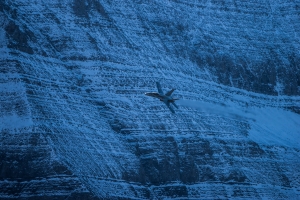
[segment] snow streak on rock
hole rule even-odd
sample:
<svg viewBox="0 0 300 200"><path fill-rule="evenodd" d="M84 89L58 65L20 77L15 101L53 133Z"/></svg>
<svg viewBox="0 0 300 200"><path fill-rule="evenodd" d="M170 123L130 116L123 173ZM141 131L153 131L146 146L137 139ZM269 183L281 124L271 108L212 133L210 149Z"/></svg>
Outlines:
<svg viewBox="0 0 300 200"><path fill-rule="evenodd" d="M259 1L243 2L201 1L192 3L188 1L146 1L138 2L85 0L55 1L6 1L1 2L0 50L1 54L0 73L0 127L1 135L0 158L1 167L0 182L0 199L15 197L33 199L45 198L112 199L134 199L193 198L197 199L238 198L296 199L300 197L300 134L299 130L300 94L299 49L299 19L297 3ZM180 98L176 114L172 114L164 104L143 94L149 91L156 91L155 81L160 81L164 91L175 87L174 96Z"/></svg>

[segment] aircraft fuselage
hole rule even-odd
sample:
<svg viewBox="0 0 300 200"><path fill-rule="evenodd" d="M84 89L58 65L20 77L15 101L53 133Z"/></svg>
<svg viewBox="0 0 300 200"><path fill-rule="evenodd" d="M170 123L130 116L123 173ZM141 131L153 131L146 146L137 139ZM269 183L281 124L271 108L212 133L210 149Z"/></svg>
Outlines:
<svg viewBox="0 0 300 200"><path fill-rule="evenodd" d="M150 96L156 98L157 98L161 101L173 102L177 99L173 99L172 97L157 93L158 92L147 92L149 93L145 93L145 95Z"/></svg>

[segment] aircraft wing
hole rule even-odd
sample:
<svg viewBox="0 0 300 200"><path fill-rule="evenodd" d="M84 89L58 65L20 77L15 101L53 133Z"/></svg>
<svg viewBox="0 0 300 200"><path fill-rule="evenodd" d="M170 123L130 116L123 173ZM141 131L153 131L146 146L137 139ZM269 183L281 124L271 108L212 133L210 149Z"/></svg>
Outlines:
<svg viewBox="0 0 300 200"><path fill-rule="evenodd" d="M163 94L163 92L161 88L161 86L159 82L156 82L157 87L159 94Z"/></svg>
<svg viewBox="0 0 300 200"><path fill-rule="evenodd" d="M169 102L164 102L168 108L169 108L172 113L176 113L175 112L172 107L171 107Z"/></svg>
<svg viewBox="0 0 300 200"><path fill-rule="evenodd" d="M178 110L178 106L174 103L176 102L172 102L172 103Z"/></svg>
<svg viewBox="0 0 300 200"><path fill-rule="evenodd" d="M169 96L173 93L173 92L175 89L173 89L171 90L164 95Z"/></svg>

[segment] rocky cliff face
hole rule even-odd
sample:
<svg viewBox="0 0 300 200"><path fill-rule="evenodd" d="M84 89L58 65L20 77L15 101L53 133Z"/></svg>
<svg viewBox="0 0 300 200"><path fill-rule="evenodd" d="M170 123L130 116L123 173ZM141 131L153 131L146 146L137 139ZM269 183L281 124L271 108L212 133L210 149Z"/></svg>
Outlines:
<svg viewBox="0 0 300 200"><path fill-rule="evenodd" d="M297 2L241 1L140 1L133 2L88 0L20 1L4 0L0 4L1 25L0 30L0 94L0 129L1 133L0 160L0 199L157 199L172 198L217 199L237 198L300 199L300 118L299 113L300 75L299 6ZM178 102L180 108L173 115L164 104L142 94L148 91L156 91L155 84L159 80L165 90L176 88L174 95L180 98Z"/></svg>

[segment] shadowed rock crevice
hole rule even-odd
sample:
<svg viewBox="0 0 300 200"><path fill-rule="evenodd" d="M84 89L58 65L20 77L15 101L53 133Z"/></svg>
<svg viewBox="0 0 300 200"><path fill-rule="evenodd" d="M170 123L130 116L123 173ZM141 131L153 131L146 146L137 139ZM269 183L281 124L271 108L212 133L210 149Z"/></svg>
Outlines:
<svg viewBox="0 0 300 200"><path fill-rule="evenodd" d="M24 193L28 194L27 199L33 200L36 199L40 199L41 191L45 194L41 199L65 199L71 196L75 198L99 199L92 194L91 194L73 173L62 163L60 161L53 158L53 153L49 146L44 134L31 134L29 138L24 135L17 135L1 132L1 139L2 145L0 149L0 183L1 185L0 196L12 196L17 197ZM9 141L12 138L19 142L10 143Z"/></svg>
<svg viewBox="0 0 300 200"><path fill-rule="evenodd" d="M17 25L12 21L11 20L5 28L6 34L9 39L9 42L8 47L14 49L19 50L26 53L31 54L33 54L34 53L32 48L29 46L28 42L31 38L31 41L34 37L34 35L31 31L24 29L27 31L22 31L18 25Z"/></svg>
<svg viewBox="0 0 300 200"><path fill-rule="evenodd" d="M225 175L222 177L220 177L220 181L224 182L228 182L229 184L232 183L232 184L237 183L243 183L247 181L247 178L243 172L239 170L234 170L236 171L231 171L230 173Z"/></svg>
<svg viewBox="0 0 300 200"><path fill-rule="evenodd" d="M287 64L281 62L280 58L276 58L267 58L263 61L256 64L252 64L252 61L246 58L242 58L238 59L229 55L221 55L215 54L212 56L203 56L195 51L190 53L191 60L197 63L200 68L208 68L218 79L217 81L223 84L235 87L246 89L255 92L271 95L279 95L283 94L292 95L297 95L299 92L299 80L300 68L299 64L295 64L292 60L299 60L300 57L294 54L294 56L285 58L292 61ZM282 87L280 91L276 88L278 82L282 84Z"/></svg>
<svg viewBox="0 0 300 200"><path fill-rule="evenodd" d="M73 10L76 16L77 15L79 17L89 18L89 13L91 10L91 9L95 10L99 13L105 18L109 19L109 17L104 8L100 2L101 1L95 0L74 0L73 3Z"/></svg>

